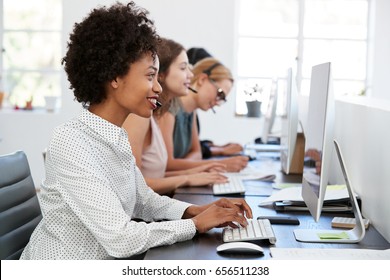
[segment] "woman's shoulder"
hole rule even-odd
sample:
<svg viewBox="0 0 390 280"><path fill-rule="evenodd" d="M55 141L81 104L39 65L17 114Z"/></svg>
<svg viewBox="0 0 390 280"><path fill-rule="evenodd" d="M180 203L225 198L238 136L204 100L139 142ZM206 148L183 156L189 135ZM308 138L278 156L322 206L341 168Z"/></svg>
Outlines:
<svg viewBox="0 0 390 280"><path fill-rule="evenodd" d="M137 142L144 142L147 136L146 136L151 128L151 118L145 118L134 114L130 114L127 118L122 126L126 131L128 135L129 141L134 143Z"/></svg>

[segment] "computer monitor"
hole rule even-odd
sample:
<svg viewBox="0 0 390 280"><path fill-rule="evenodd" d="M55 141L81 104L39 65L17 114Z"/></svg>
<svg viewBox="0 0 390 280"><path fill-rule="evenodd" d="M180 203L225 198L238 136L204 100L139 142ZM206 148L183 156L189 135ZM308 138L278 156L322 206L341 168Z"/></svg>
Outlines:
<svg viewBox="0 0 390 280"><path fill-rule="evenodd" d="M288 68L285 84L286 113L282 120L282 130L280 139L281 143L281 163L283 172L287 174L293 173L297 173L301 174L303 169L304 147L304 137L302 132L299 138L303 140L298 146L297 144L299 120L298 115L298 92L294 74L292 68Z"/></svg>
<svg viewBox="0 0 390 280"><path fill-rule="evenodd" d="M306 152L312 152L317 153L320 165L312 168L305 168L302 181L302 196L311 214L316 222L319 220L328 183L329 168L334 145L336 145L336 150L350 196L352 204L355 204L354 210L356 220L361 219L361 215L351 188L345 169L344 162L336 142L334 144L334 124L335 120L334 103L331 74L331 62L313 66L312 71L310 89L308 117L308 124L305 133L306 142L305 147ZM309 242L355 243L361 240L365 233L364 229L363 220L357 222L363 226L363 233L360 225L352 231L302 229L294 230L294 234L297 240Z"/></svg>
<svg viewBox="0 0 390 280"><path fill-rule="evenodd" d="M263 129L261 138L262 142L262 143L267 144L269 139L270 135L272 135L272 129L275 121L277 104L278 100L278 80L273 80L270 92L267 109L265 114L264 117Z"/></svg>
<svg viewBox="0 0 390 280"><path fill-rule="evenodd" d="M309 151L317 151L321 157L321 167L318 173L316 167L310 168L306 168L303 174L302 187L302 195L315 221L318 221L321 213L322 203L328 182L328 172L333 148L334 122L334 103L331 79L331 63L326 63L314 66L313 65L311 77L309 104L307 120L307 127L305 131L306 140L305 147L306 154Z"/></svg>

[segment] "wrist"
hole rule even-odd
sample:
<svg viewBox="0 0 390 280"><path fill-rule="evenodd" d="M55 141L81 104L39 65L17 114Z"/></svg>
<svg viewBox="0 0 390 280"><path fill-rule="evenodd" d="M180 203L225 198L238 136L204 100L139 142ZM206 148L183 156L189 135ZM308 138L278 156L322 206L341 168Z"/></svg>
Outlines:
<svg viewBox="0 0 390 280"><path fill-rule="evenodd" d="M210 147L211 154L214 156L218 156L222 155L222 150L218 147Z"/></svg>
<svg viewBox="0 0 390 280"><path fill-rule="evenodd" d="M192 218L191 220L193 221L195 227L196 233L194 234L199 234L200 232L198 228L197 222L198 224L198 222L196 218Z"/></svg>
<svg viewBox="0 0 390 280"><path fill-rule="evenodd" d="M192 218L194 217L197 216L201 211L200 207L196 205L190 205L185 211L182 218L186 219L191 217L196 226L195 219Z"/></svg>
<svg viewBox="0 0 390 280"><path fill-rule="evenodd" d="M186 219L187 218L192 218L198 215L204 211L212 205L212 203L204 205L192 205L187 208L184 213L182 218Z"/></svg>
<svg viewBox="0 0 390 280"><path fill-rule="evenodd" d="M189 180L188 175L181 175L180 178L179 183L178 183L176 188L185 186L189 184Z"/></svg>

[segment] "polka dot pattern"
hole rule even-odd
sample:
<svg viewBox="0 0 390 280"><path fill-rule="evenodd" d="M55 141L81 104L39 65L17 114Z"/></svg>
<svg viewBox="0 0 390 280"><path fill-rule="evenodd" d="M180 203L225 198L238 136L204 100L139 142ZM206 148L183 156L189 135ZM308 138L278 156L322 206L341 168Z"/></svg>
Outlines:
<svg viewBox="0 0 390 280"><path fill-rule="evenodd" d="M42 184L39 197L43 214L43 219L34 232L20 259L101 259L122 258L141 253L152 247L169 244L190 239L194 236L196 230L192 220L181 220L182 215L189 204L156 194L146 184L132 154L126 131L83 109L79 117L55 129L46 157L46 177ZM146 222L134 222L135 217ZM162 222L153 222L159 220L169 220Z"/></svg>

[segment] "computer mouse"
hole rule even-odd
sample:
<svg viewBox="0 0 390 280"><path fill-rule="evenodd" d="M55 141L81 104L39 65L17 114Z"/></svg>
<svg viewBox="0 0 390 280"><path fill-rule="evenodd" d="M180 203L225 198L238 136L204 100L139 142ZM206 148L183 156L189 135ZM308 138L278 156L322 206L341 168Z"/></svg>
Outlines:
<svg viewBox="0 0 390 280"><path fill-rule="evenodd" d="M231 253L250 254L264 254L264 251L262 247L256 244L248 242L229 242L219 245L217 248L217 252L222 253Z"/></svg>

